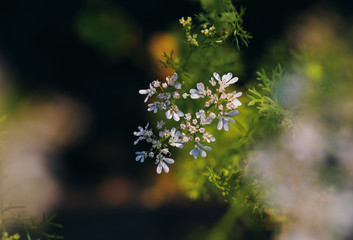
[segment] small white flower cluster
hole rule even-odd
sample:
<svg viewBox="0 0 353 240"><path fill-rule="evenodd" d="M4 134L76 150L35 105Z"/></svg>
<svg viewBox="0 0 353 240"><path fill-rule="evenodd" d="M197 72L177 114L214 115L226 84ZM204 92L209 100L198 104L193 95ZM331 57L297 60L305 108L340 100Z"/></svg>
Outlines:
<svg viewBox="0 0 353 240"><path fill-rule="evenodd" d="M159 132L156 136L150 128L148 123L145 128L139 126L138 131L133 134L139 138L134 142L135 146L139 141L144 140L152 145L151 149L147 151L136 152L136 161L144 162L145 158L155 158L155 164L157 164L157 173L160 174L163 170L168 173L169 169L168 164L173 164L174 160L170 158L171 154L169 150L170 146L178 148L183 148L183 144L193 141L194 147L189 153L196 159L199 155L206 157L211 148L202 144L214 142L215 138L205 129L208 125L212 124L214 120L218 119L217 129L229 131L229 122L236 123L230 116L235 116L239 113L236 109L242 104L238 99L242 93L234 91L232 92L226 92L226 88L230 85L238 81L237 77L232 78L232 72L220 77L218 73L214 73L209 82L211 87L207 87L202 83L196 83L196 89L191 89L185 93L180 92L183 84L179 82L177 73L173 73L172 77L167 77L165 82L162 83L156 80L149 85L149 89L140 90L139 94L146 95L145 102L150 98L154 96L156 101L148 104L148 111L152 111L156 113L159 111L165 111L165 115L167 119L171 119L179 123L170 129L164 127L164 120L157 121L156 127ZM194 113L183 113L176 104L177 100L188 99L202 101L206 109L201 109Z"/></svg>

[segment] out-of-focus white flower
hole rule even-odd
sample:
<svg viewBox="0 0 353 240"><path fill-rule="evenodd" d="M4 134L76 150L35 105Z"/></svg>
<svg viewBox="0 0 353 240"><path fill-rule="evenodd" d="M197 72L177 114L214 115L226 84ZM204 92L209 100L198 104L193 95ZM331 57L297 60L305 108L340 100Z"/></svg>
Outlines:
<svg viewBox="0 0 353 240"><path fill-rule="evenodd" d="M206 157L207 155L206 151L210 151L212 150L209 146L205 146L202 144L198 142L197 142L194 147L195 148L190 151L190 155L192 155L195 159L197 158L199 154L203 157Z"/></svg>
<svg viewBox="0 0 353 240"><path fill-rule="evenodd" d="M180 119L180 117L184 116L184 113L180 111L179 111L178 107L176 105L172 105L174 106L171 106L169 110L166 113L166 115L167 119L171 119L172 117L175 121L179 121Z"/></svg>
<svg viewBox="0 0 353 240"><path fill-rule="evenodd" d="M172 128L170 134L169 144L172 146L174 146L178 148L183 148L182 139L179 138L181 133L179 132L181 131L176 131L176 129L174 128Z"/></svg>
<svg viewBox="0 0 353 240"><path fill-rule="evenodd" d="M137 160L135 161L140 161L142 164L144 161L146 157L147 159L147 153L146 151L142 151L140 152L136 152L137 155L135 159Z"/></svg>
<svg viewBox="0 0 353 240"><path fill-rule="evenodd" d="M209 80L210 83L213 87L216 86L216 82L212 76L210 82Z"/></svg>
<svg viewBox="0 0 353 240"><path fill-rule="evenodd" d="M218 130L222 130L223 127L225 131L228 131L229 129L229 124L228 122L235 124L235 121L231 118L227 116L233 116L238 115L239 112L236 110L234 110L227 113L228 112L223 112L219 113L218 117L219 119L219 123L218 121L217 128Z"/></svg>
<svg viewBox="0 0 353 240"><path fill-rule="evenodd" d="M185 100L188 96L189 96L191 95L187 93L183 93L182 96Z"/></svg>
<svg viewBox="0 0 353 240"><path fill-rule="evenodd" d="M206 93L205 87L203 83L197 83L197 90L195 89L190 89L190 95L191 93L190 97L193 99L197 99L205 97Z"/></svg>
<svg viewBox="0 0 353 240"><path fill-rule="evenodd" d="M178 78L177 72L176 74L175 72L171 77L166 77L166 81L169 86L174 86Z"/></svg>
<svg viewBox="0 0 353 240"><path fill-rule="evenodd" d="M139 90L139 93L143 95L147 94L146 98L145 98L144 102L147 102L148 98L152 96L156 93L157 93L156 89L151 85L153 84L148 85L151 87L149 89L145 89Z"/></svg>
<svg viewBox="0 0 353 240"><path fill-rule="evenodd" d="M157 127L156 125L157 129L161 129L164 125L165 123L162 119L161 121L157 121Z"/></svg>
<svg viewBox="0 0 353 240"><path fill-rule="evenodd" d="M170 164L174 164L174 160L170 158L167 158L163 156L159 157L157 168L156 170L159 175L162 171L163 168L164 172L168 173L169 172L169 168L167 164L166 163Z"/></svg>
<svg viewBox="0 0 353 240"><path fill-rule="evenodd" d="M186 113L185 115L185 119L186 121L190 121L191 119L191 114L190 113Z"/></svg>

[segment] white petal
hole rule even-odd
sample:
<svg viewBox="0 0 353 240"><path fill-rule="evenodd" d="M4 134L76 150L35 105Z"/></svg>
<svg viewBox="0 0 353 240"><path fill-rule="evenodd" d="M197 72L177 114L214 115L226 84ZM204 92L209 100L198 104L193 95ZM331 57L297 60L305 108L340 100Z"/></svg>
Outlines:
<svg viewBox="0 0 353 240"><path fill-rule="evenodd" d="M141 159L142 155L139 155L135 158L137 162L138 161Z"/></svg>
<svg viewBox="0 0 353 240"><path fill-rule="evenodd" d="M176 113L173 114L173 118L175 121L179 121L180 119L179 115Z"/></svg>
<svg viewBox="0 0 353 240"><path fill-rule="evenodd" d="M213 75L216 79L216 80L220 81L221 80L219 74L215 72L214 71Z"/></svg>
<svg viewBox="0 0 353 240"><path fill-rule="evenodd" d="M162 170L162 167L161 162L160 162L157 167L157 173L160 174Z"/></svg>
<svg viewBox="0 0 353 240"><path fill-rule="evenodd" d="M161 162L163 169L167 174L169 172L169 168L167 164L163 162Z"/></svg>
<svg viewBox="0 0 353 240"><path fill-rule="evenodd" d="M183 148L183 144L179 143L175 143L175 147L179 148Z"/></svg>
<svg viewBox="0 0 353 240"><path fill-rule="evenodd" d="M199 99L200 97L200 96L195 94L191 94L190 97L190 98L195 99Z"/></svg>
<svg viewBox="0 0 353 240"><path fill-rule="evenodd" d="M206 157L207 155L206 151L201 148L200 149L200 153L202 157Z"/></svg>
<svg viewBox="0 0 353 240"><path fill-rule="evenodd" d="M167 119L171 119L172 117L171 111L169 109L166 113L166 117Z"/></svg>
<svg viewBox="0 0 353 240"><path fill-rule="evenodd" d="M176 128L175 130L174 126L171 130L171 133L170 131L172 138L175 134Z"/></svg>
<svg viewBox="0 0 353 240"><path fill-rule="evenodd" d="M232 103L236 106L241 106L242 105L240 101L237 99L233 100Z"/></svg>
<svg viewBox="0 0 353 240"><path fill-rule="evenodd" d="M175 81L176 79L177 81L178 77L177 73L174 73L171 78L171 80Z"/></svg>
<svg viewBox="0 0 353 240"><path fill-rule="evenodd" d="M177 113L179 117L183 117L184 115L184 113L180 111L177 112Z"/></svg>
<svg viewBox="0 0 353 240"><path fill-rule="evenodd" d="M207 146L203 146L203 148L207 151L211 151L212 150L211 147Z"/></svg>
<svg viewBox="0 0 353 240"><path fill-rule="evenodd" d="M219 119L219 121L217 125L217 129L220 130L222 129L223 125L223 120L221 119Z"/></svg>
<svg viewBox="0 0 353 240"><path fill-rule="evenodd" d="M147 95L144 101L146 103L148 101L149 95Z"/></svg>
<svg viewBox="0 0 353 240"><path fill-rule="evenodd" d="M197 87L199 91L205 90L204 89L204 84L202 83L197 83Z"/></svg>
<svg viewBox="0 0 353 240"><path fill-rule="evenodd" d="M223 75L222 78L222 82L227 83L231 78L232 77L232 73L228 73L227 75Z"/></svg>
<svg viewBox="0 0 353 240"><path fill-rule="evenodd" d="M235 90L233 93L234 98L235 97L240 97L242 94L242 92L237 92L237 94Z"/></svg>
<svg viewBox="0 0 353 240"><path fill-rule="evenodd" d="M238 81L238 77L235 77L227 82L228 84L232 84Z"/></svg>
<svg viewBox="0 0 353 240"><path fill-rule="evenodd" d="M169 164L174 164L175 161L173 159L169 158L164 158L164 161L168 163Z"/></svg>
<svg viewBox="0 0 353 240"><path fill-rule="evenodd" d="M232 118L228 117L224 117L225 121L231 122L231 123L235 124L235 122Z"/></svg>
<svg viewBox="0 0 353 240"><path fill-rule="evenodd" d="M238 110L234 110L229 112L226 114L230 116L235 116L239 114L239 111Z"/></svg>
<svg viewBox="0 0 353 240"><path fill-rule="evenodd" d="M198 158L199 150L194 149L190 151L190 155L194 155L193 156L196 160L197 156Z"/></svg>
<svg viewBox="0 0 353 240"><path fill-rule="evenodd" d="M223 122L225 131L229 131L229 125L228 120L227 122L224 118Z"/></svg>
<svg viewBox="0 0 353 240"><path fill-rule="evenodd" d="M149 92L149 90L147 89L146 89L139 90L139 93L142 94L148 94Z"/></svg>

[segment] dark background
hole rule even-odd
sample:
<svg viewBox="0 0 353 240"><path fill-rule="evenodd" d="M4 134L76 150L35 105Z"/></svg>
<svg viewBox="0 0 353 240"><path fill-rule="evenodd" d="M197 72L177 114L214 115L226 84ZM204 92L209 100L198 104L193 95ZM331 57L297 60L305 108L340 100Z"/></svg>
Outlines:
<svg viewBox="0 0 353 240"><path fill-rule="evenodd" d="M144 124L146 115L142 107L142 99L137 92L151 81L151 64L146 47L149 37L156 32L165 31L182 16L191 16L199 11L198 3L190 1L116 1L106 1L105 8L114 7L124 14L135 30L139 48L126 50L122 55L110 57L103 54L93 46L86 43L77 34L75 23L80 12L87 7L87 1L62 0L58 1L43 1L12 0L0 2L0 61L8 67L14 74L15 83L19 93L18 98L50 91L60 92L79 101L88 107L92 117L91 124L82 138L74 144L62 150L58 156L49 159L48 167L57 166L51 171L64 190L64 199L55 210L58 216L56 221L64 225L63 229L56 231L68 239L157 239L181 239L196 227L204 226L206 228L215 224L226 208L215 204L204 204L188 202L184 199L182 204L171 203L153 210L148 210L133 204L115 207L108 207L97 204L89 192L108 176L124 176L137 183L144 180L147 172L154 171L154 166L142 167L134 161L134 151L131 147L135 137L131 134L138 125ZM340 14L350 19L353 10L351 1L307 1L303 0L289 1L277 1L249 0L240 3L248 8L244 20L245 28L254 36L248 48L242 50L249 80L257 68L255 63L263 55L267 45L272 41L282 37L289 22L307 10L319 5L325 5L336 10ZM265 239L266 235L259 238L250 232L246 239Z"/></svg>

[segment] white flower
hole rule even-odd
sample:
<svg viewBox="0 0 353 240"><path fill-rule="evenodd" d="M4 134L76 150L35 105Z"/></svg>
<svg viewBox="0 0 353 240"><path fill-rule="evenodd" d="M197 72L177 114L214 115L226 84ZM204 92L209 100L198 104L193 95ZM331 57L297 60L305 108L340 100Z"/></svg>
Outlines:
<svg viewBox="0 0 353 240"><path fill-rule="evenodd" d="M205 87L203 83L197 83L197 90L195 89L190 89L190 95L191 93L190 97L193 99L197 99L201 97L201 98L205 97L206 93Z"/></svg>
<svg viewBox="0 0 353 240"><path fill-rule="evenodd" d="M206 132L203 134L203 140L208 142L209 144L212 140L213 143L215 140L215 139L210 133Z"/></svg>
<svg viewBox="0 0 353 240"><path fill-rule="evenodd" d="M199 154L203 157L206 157L207 155L206 151L211 151L211 148L200 143L196 143L193 150L190 151L190 155L192 155L195 159L197 158Z"/></svg>
<svg viewBox="0 0 353 240"><path fill-rule="evenodd" d="M146 98L145 98L144 102L147 102L148 98L152 96L156 93L157 93L156 89L151 85L153 84L148 85L151 87L149 89L145 89L139 90L139 93L143 95L146 94L147 94Z"/></svg>
<svg viewBox="0 0 353 240"><path fill-rule="evenodd" d="M177 83L173 86L177 89L181 89L182 88L182 84L181 83Z"/></svg>
<svg viewBox="0 0 353 240"><path fill-rule="evenodd" d="M157 129L161 129L165 123L162 119L161 121L157 121L157 127L156 125Z"/></svg>
<svg viewBox="0 0 353 240"><path fill-rule="evenodd" d="M210 83L213 87L216 86L216 82L213 78L212 76L210 82L209 80Z"/></svg>
<svg viewBox="0 0 353 240"><path fill-rule="evenodd" d="M213 76L214 76L219 83L220 85L220 89L224 90L227 87L231 84L232 84L238 81L238 77L236 77L232 78L232 73L229 72L228 74L222 76L222 80L220 77L218 73L214 72Z"/></svg>
<svg viewBox="0 0 353 240"><path fill-rule="evenodd" d="M173 118L175 121L179 121L180 119L180 117L184 116L184 113L181 112L176 105L174 105L169 108L169 109L166 113L166 115L167 119L171 119L173 116Z"/></svg>
<svg viewBox="0 0 353 240"><path fill-rule="evenodd" d="M164 172L168 173L169 172L169 168L167 164L166 163L170 164L174 164L174 160L170 158L167 158L161 155L160 156L158 162L157 168L156 170L159 175L162 171L163 168Z"/></svg>
<svg viewBox="0 0 353 240"><path fill-rule="evenodd" d="M185 119L186 121L190 121L191 119L191 114L190 113L186 113L185 115Z"/></svg>
<svg viewBox="0 0 353 240"><path fill-rule="evenodd" d="M174 86L178 78L177 72L176 74L175 72L172 76L173 77L166 77L166 81L169 86Z"/></svg>
<svg viewBox="0 0 353 240"><path fill-rule="evenodd" d="M156 140L152 140L152 147L158 149L160 149L162 145L161 142L162 141Z"/></svg>
<svg viewBox="0 0 353 240"><path fill-rule="evenodd" d="M229 129L229 124L228 122L235 124L235 121L231 118L227 116L234 116L238 114L239 112L236 110L234 110L227 113L228 112L222 112L218 114L219 121L217 127L218 130L222 130L223 127L225 131L228 131Z"/></svg>
<svg viewBox="0 0 353 240"><path fill-rule="evenodd" d="M185 100L189 95L188 93L183 93L182 96Z"/></svg>
<svg viewBox="0 0 353 240"><path fill-rule="evenodd" d="M133 134L136 136L138 136L138 138L134 143L135 146L139 141L146 139L146 136L150 137L153 134L152 131L147 131L147 129L149 125L149 124L148 122L144 129L140 126L138 126L138 130L140 131L136 132L136 130Z"/></svg>
<svg viewBox="0 0 353 240"><path fill-rule="evenodd" d="M148 109L146 110L150 111L154 111L152 112L157 113L159 106L160 108L160 103L161 102L158 101L148 104Z"/></svg>
<svg viewBox="0 0 353 240"><path fill-rule="evenodd" d="M160 152L166 155L171 153L169 152L168 148L164 148L163 150L162 148Z"/></svg>
<svg viewBox="0 0 353 240"><path fill-rule="evenodd" d="M147 152L145 151L141 151L143 152L136 152L137 156L136 157L136 161L140 161L141 163L144 162L144 159L147 158Z"/></svg>
<svg viewBox="0 0 353 240"><path fill-rule="evenodd" d="M152 83L153 87L158 88L160 85L161 84L160 81L156 80L155 79Z"/></svg>
<svg viewBox="0 0 353 240"><path fill-rule="evenodd" d="M242 94L242 92L238 92L238 94L235 90L232 94L231 98L229 99L232 104L233 104L233 107L234 109L242 105L242 104L237 98L241 96Z"/></svg>
<svg viewBox="0 0 353 240"><path fill-rule="evenodd" d="M183 148L182 139L179 139L180 135L181 135L180 131L176 131L176 129L174 128L172 128L170 134L169 144L172 146L174 146L178 148Z"/></svg>

